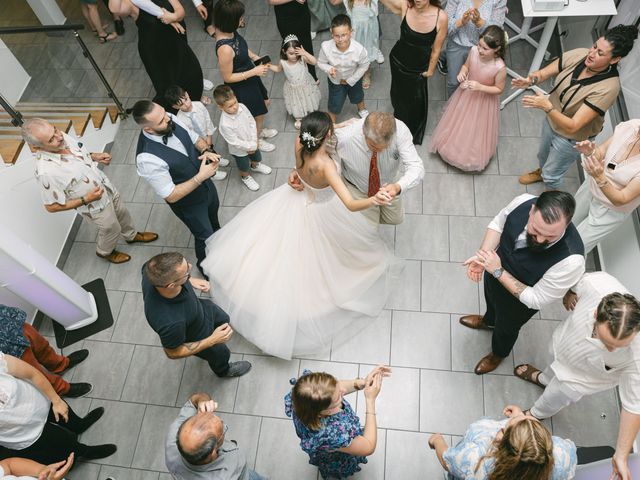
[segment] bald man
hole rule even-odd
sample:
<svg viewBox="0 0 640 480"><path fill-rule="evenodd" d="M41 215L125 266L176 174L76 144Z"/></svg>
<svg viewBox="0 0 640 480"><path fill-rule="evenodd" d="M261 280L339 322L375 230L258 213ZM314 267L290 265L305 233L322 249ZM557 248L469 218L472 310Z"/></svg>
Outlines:
<svg viewBox="0 0 640 480"><path fill-rule="evenodd" d="M166 440L165 458L166 466L175 480L268 480L247 467L246 457L235 441L226 438L227 426L214 412L218 409L216 404L207 393L194 393L182 408L177 419L173 422L169 429Z"/></svg>

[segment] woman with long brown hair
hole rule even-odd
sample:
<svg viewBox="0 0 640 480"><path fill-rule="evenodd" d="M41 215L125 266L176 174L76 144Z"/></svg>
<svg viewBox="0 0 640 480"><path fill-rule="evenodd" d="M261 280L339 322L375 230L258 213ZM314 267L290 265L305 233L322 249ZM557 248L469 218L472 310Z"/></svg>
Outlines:
<svg viewBox="0 0 640 480"><path fill-rule="evenodd" d="M508 405L503 412L509 418L499 421L485 418L473 423L466 432L463 439L454 447L448 447L441 434L434 434L429 439L429 446L434 449L442 466L448 473L448 479L483 480L569 480L574 479L577 462L576 447L572 441L554 437L540 421L529 415L525 415L519 406Z"/></svg>

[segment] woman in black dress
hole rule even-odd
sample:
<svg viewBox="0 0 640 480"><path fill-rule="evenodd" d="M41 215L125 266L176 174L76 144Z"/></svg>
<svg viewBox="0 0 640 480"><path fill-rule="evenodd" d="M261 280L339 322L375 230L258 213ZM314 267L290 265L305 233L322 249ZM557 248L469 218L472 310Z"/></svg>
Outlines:
<svg viewBox="0 0 640 480"><path fill-rule="evenodd" d="M390 62L392 78L390 94L395 117L405 123L413 134L413 144L421 144L425 132L428 110L428 78L433 75L447 31L447 15L440 6L439 0L402 0L393 4L391 0L381 0L392 12L402 16L400 39L396 43L390 53Z"/></svg>
<svg viewBox="0 0 640 480"><path fill-rule="evenodd" d="M269 3L274 6L274 10L278 30L283 40L287 36L291 34L296 35L301 43L304 49L312 55L314 55L311 35L311 15L306 0L269 0ZM317 80L315 65L307 64L308 69L313 78Z"/></svg>
<svg viewBox="0 0 640 480"><path fill-rule="evenodd" d="M128 15L134 19L138 28L138 51L143 64L152 82L156 93L153 101L162 105L171 112L176 111L164 102L164 93L169 86L178 85L188 92L191 99L201 99L203 92L203 73L197 57L188 44L184 20L184 9L178 0L151 0L152 4L145 8L154 10L150 13L140 8L128 0L110 0L109 6L111 11L123 16Z"/></svg>

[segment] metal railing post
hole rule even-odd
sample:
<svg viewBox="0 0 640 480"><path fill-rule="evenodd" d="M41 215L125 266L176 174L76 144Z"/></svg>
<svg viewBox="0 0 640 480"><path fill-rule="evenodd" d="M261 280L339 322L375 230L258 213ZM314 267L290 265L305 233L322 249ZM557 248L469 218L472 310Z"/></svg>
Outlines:
<svg viewBox="0 0 640 480"><path fill-rule="evenodd" d="M23 124L23 118L20 112L18 111L0 94L0 105L12 118L11 122L13 126L18 127Z"/></svg>

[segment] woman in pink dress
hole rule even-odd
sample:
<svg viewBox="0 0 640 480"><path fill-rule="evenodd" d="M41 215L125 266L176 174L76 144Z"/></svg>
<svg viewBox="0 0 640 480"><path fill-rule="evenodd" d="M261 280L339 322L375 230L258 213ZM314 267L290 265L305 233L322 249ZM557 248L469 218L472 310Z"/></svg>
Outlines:
<svg viewBox="0 0 640 480"><path fill-rule="evenodd" d="M457 77L460 85L450 99L440 121L432 135L429 151L438 153L444 161L464 171L483 171L496 151L499 128L499 98L505 87L506 75L506 66L503 60L508 40L503 29L492 24L484 30L477 46L473 46Z"/></svg>

